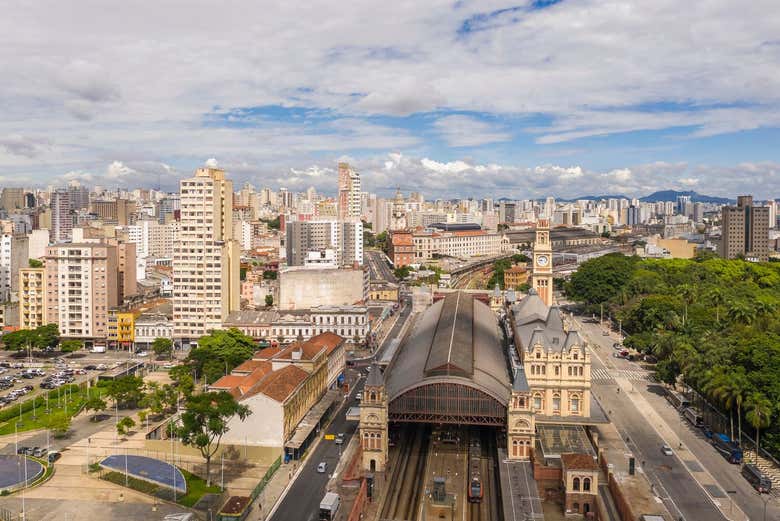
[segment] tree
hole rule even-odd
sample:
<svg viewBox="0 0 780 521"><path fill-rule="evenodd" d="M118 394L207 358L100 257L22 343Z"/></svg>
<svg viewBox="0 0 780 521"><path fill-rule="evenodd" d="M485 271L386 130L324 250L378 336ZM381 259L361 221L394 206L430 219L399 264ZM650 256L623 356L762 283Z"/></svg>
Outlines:
<svg viewBox="0 0 780 521"><path fill-rule="evenodd" d="M65 436L70 428L71 422L71 418L67 411L52 412L48 417L46 424L47 428L53 432L56 438Z"/></svg>
<svg viewBox="0 0 780 521"><path fill-rule="evenodd" d="M183 364L185 365L176 366L170 369L169 374L170 378L174 381L174 385L171 386L172 390L177 394L177 399L179 396L184 397L189 396L194 390L193 367L188 364Z"/></svg>
<svg viewBox="0 0 780 521"><path fill-rule="evenodd" d="M18 351L26 349L34 343L35 337L35 332L32 330L20 330L16 331L10 332L2 336L3 345L5 350L14 351Z"/></svg>
<svg viewBox="0 0 780 521"><path fill-rule="evenodd" d="M136 423L130 416L122 418L117 424L116 427L118 434L123 436L127 435L136 424Z"/></svg>
<svg viewBox="0 0 780 521"><path fill-rule="evenodd" d="M32 259L32 258L28 260L29 267L32 268L42 268L43 266L43 262L37 259Z"/></svg>
<svg viewBox="0 0 780 521"><path fill-rule="evenodd" d="M161 415L165 409L165 392L159 384L155 382L149 382L146 387L146 391L140 403L141 406L149 409L151 413L157 416Z"/></svg>
<svg viewBox="0 0 780 521"><path fill-rule="evenodd" d="M142 378L128 375L108 381L105 385L106 391L106 395L115 401L119 408L136 408L143 397L143 388L144 384Z"/></svg>
<svg viewBox="0 0 780 521"><path fill-rule="evenodd" d="M40 349L48 347L56 347L59 342L59 332L57 324L46 324L48 325L41 326L35 329L36 339L34 347Z"/></svg>
<svg viewBox="0 0 780 521"><path fill-rule="evenodd" d="M397 279L401 280L406 279L409 275L411 271L410 267L408 266L400 266L402 267L395 268L394 271L394 275Z"/></svg>
<svg viewBox="0 0 780 521"><path fill-rule="evenodd" d="M210 465L211 459L218 449L223 435L229 431L228 422L235 416L244 421L251 413L250 407L238 403L232 395L224 391L218 392L209 392L197 395L192 395L187 399L184 412L180 415L181 425L178 431L182 443L197 448L206 462L206 476L207 486L211 485Z"/></svg>
<svg viewBox="0 0 780 521"><path fill-rule="evenodd" d="M233 328L227 330L216 330L198 340L198 347L190 351L188 358L192 363L198 377L205 376L207 383L212 383L224 374L228 373L235 367L252 357L256 347L252 339L237 329Z"/></svg>
<svg viewBox="0 0 780 521"><path fill-rule="evenodd" d="M273 306L274 301L273 296L274 295L268 294L265 297L265 303L267 307L269 307Z"/></svg>
<svg viewBox="0 0 780 521"><path fill-rule="evenodd" d="M263 273L263 279L268 280L276 280L278 276L278 275L277 271L273 270L264 270Z"/></svg>
<svg viewBox="0 0 780 521"><path fill-rule="evenodd" d="M92 422L97 420L97 413L106 409L107 405L106 401L99 396L93 396L88 399L83 408L87 411L94 411L94 414L92 418Z"/></svg>
<svg viewBox="0 0 780 521"><path fill-rule="evenodd" d="M753 392L748 398L746 403L748 410L746 417L748 421L756 430L756 463L760 447L760 430L770 425L772 410L772 402L766 396L759 392Z"/></svg>
<svg viewBox="0 0 780 521"><path fill-rule="evenodd" d="M173 344L172 340L168 338L158 337L152 343L152 349L157 357L170 357L172 353L173 348Z"/></svg>
<svg viewBox="0 0 780 521"><path fill-rule="evenodd" d="M73 339L63 340L60 344L60 350L64 353L68 353L80 350L83 348L83 344L81 341Z"/></svg>

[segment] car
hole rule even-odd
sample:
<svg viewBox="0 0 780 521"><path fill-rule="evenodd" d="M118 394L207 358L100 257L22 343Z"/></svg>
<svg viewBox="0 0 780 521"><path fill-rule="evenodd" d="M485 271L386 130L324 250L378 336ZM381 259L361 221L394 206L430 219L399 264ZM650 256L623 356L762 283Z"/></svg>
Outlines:
<svg viewBox="0 0 780 521"><path fill-rule="evenodd" d="M29 447L23 446L19 446L17 449L17 454L20 455L25 454L26 450L30 448Z"/></svg>
<svg viewBox="0 0 780 521"><path fill-rule="evenodd" d="M27 392L32 392L34 389L35 388L31 385L28 385L23 387L23 389Z"/></svg>
<svg viewBox="0 0 780 521"><path fill-rule="evenodd" d="M99 364L96 366L96 370L106 370L107 368L106 364Z"/></svg>
<svg viewBox="0 0 780 521"><path fill-rule="evenodd" d="M358 401L362 400L363 396L363 394L362 392L358 392L355 397Z"/></svg>
<svg viewBox="0 0 780 521"><path fill-rule="evenodd" d="M48 452L46 448L35 448L33 452L33 457L43 458L47 453Z"/></svg>
<svg viewBox="0 0 780 521"><path fill-rule="evenodd" d="M667 456L671 456L673 455L673 451L669 445L667 444L663 444L661 448L661 452L665 455Z"/></svg>
<svg viewBox="0 0 780 521"><path fill-rule="evenodd" d="M317 467L317 472L320 473L325 473L327 470L327 463L325 462L320 462Z"/></svg>
<svg viewBox="0 0 780 521"><path fill-rule="evenodd" d="M613 343L613 349L623 349L624 347L621 343L617 342L615 343Z"/></svg>
<svg viewBox="0 0 780 521"><path fill-rule="evenodd" d="M0 362L0 367L6 368L10 368L11 367L11 363L6 361L2 361L4 362Z"/></svg>
<svg viewBox="0 0 780 521"><path fill-rule="evenodd" d="M61 456L61 454L57 451L53 451L48 454L48 458L47 458L49 463L53 463L58 460Z"/></svg>
<svg viewBox="0 0 780 521"><path fill-rule="evenodd" d="M146 351L143 351L136 353L136 356L139 357L148 357L149 355L150 354Z"/></svg>
<svg viewBox="0 0 780 521"><path fill-rule="evenodd" d="M608 330L604 330L602 333L603 336L609 336L610 334L610 332Z"/></svg>
<svg viewBox="0 0 780 521"><path fill-rule="evenodd" d="M335 444L338 445L343 445L344 441L344 438L337 437L336 439L335 437Z"/></svg>
<svg viewBox="0 0 780 521"><path fill-rule="evenodd" d="M28 456L32 456L33 454L34 449L30 447L25 447L24 454L24 455Z"/></svg>
<svg viewBox="0 0 780 521"><path fill-rule="evenodd" d="M614 352L613 355L613 357L618 358L623 358L622 354L619 352Z"/></svg>
<svg viewBox="0 0 780 521"><path fill-rule="evenodd" d="M366 373L370 373L372 368L370 367L372 366L367 366L365 370L366 370Z"/></svg>
<svg viewBox="0 0 780 521"><path fill-rule="evenodd" d="M18 369L22 369L24 368L24 364L22 363L16 362L11 365L11 368Z"/></svg>

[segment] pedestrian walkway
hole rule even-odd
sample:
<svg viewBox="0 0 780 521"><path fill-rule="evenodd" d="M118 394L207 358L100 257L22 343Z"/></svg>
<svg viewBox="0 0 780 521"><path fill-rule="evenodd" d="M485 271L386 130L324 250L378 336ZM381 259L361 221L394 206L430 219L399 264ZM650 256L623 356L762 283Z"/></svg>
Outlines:
<svg viewBox="0 0 780 521"><path fill-rule="evenodd" d="M592 381L596 383L605 383L614 384L616 377L625 379L631 381L639 381L652 382L656 381L655 375L653 373L639 369L633 370L609 370L605 368L591 368Z"/></svg>

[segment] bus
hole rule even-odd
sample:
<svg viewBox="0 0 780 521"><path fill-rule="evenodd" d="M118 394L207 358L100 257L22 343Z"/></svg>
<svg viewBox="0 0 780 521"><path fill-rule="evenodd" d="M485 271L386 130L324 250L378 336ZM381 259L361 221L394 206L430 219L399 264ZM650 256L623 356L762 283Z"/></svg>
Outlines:
<svg viewBox="0 0 780 521"><path fill-rule="evenodd" d="M752 464L743 465L741 473L759 493L770 493L772 486L772 481L764 474L763 474L759 468Z"/></svg>
<svg viewBox="0 0 780 521"><path fill-rule="evenodd" d="M683 414L686 419L696 428L700 428L704 427L704 421L703 417L695 407L689 407L684 410Z"/></svg>
<svg viewBox="0 0 780 521"><path fill-rule="evenodd" d="M681 394L673 390L668 390L666 397L670 404L678 410L683 410L691 405L690 401Z"/></svg>
<svg viewBox="0 0 780 521"><path fill-rule="evenodd" d="M327 492L320 503L319 521L335 521L340 505L340 496L334 492Z"/></svg>
<svg viewBox="0 0 780 521"><path fill-rule="evenodd" d="M743 460L743 452L737 443L731 440L730 437L722 433L714 433L711 441L714 447L732 464L740 464Z"/></svg>

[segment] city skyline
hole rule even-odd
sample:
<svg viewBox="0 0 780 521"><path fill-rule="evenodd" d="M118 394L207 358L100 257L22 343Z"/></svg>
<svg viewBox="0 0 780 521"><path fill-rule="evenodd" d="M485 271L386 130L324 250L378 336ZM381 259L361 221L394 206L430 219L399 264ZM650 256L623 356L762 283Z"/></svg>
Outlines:
<svg viewBox="0 0 780 521"><path fill-rule="evenodd" d="M321 24L324 3L306 8L263 6L240 12L197 4L139 9L127 6L104 12L86 4L14 7L4 21L2 36L8 70L0 94L6 101L0 126L0 184L7 186L22 179L40 186L73 178L107 186L158 186L170 191L208 158L214 156L239 186L245 182L297 190L328 187L339 160L347 160L360 171L365 190L388 194L397 186L445 197L506 193L508 197L571 197L594 192L592 186L608 186L611 192L640 196L661 189L692 189L717 196L760 192L777 185L780 174L778 77L773 73L780 49L773 31L778 15L769 2L738 6L709 2L686 13L675 3L534 1L516 3L464 2L404 6L358 5Z"/></svg>

